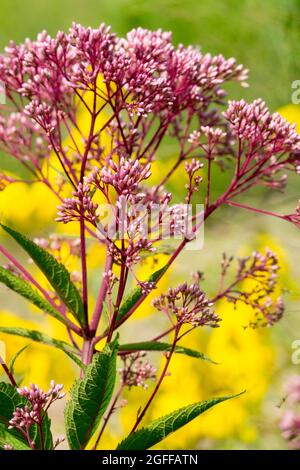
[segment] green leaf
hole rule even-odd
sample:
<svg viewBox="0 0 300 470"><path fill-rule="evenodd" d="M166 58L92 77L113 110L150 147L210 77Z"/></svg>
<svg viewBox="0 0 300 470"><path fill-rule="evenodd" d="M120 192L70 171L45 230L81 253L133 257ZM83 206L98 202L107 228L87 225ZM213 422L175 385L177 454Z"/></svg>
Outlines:
<svg viewBox="0 0 300 470"><path fill-rule="evenodd" d="M144 450L152 447L164 439L169 435L185 425L203 413L210 408L226 400L237 397L242 394L236 394L222 397L218 397L186 406L179 409L169 414L155 420L147 426L131 434L118 445L117 450Z"/></svg>
<svg viewBox="0 0 300 470"><path fill-rule="evenodd" d="M142 290L143 289L139 286L134 289L129 293L121 304L119 310L118 316L117 319L117 323L119 323L139 300L142 296L143 295ZM148 282L152 282L156 283L156 282L167 269L166 265L165 267L161 268L153 273L151 275L147 280Z"/></svg>
<svg viewBox="0 0 300 470"><path fill-rule="evenodd" d="M29 346L30 345L26 345L14 354L14 355L11 359L8 366L9 370L12 375L14 375L14 367L15 363L18 358Z"/></svg>
<svg viewBox="0 0 300 470"><path fill-rule="evenodd" d="M108 406L112 396L116 378L116 362L118 347L117 337L113 342L105 346L103 351L94 355L92 363L86 369L84 378L76 381L71 390L71 398L68 402L65 409L65 416L66 432L69 444L72 450L84 449L95 432Z"/></svg>
<svg viewBox="0 0 300 470"><path fill-rule="evenodd" d="M58 295L82 326L86 326L86 322L83 304L80 294L76 287L72 282L70 278L70 274L62 263L58 262L48 251L43 249L31 240L20 233L2 224L1 225L2 227L27 253L44 274Z"/></svg>
<svg viewBox="0 0 300 470"><path fill-rule="evenodd" d="M16 390L11 384L0 382L0 425L7 427L10 419L12 418L14 410L18 407L23 407L28 404L28 400L24 397L20 396ZM53 449L53 441L50 426L51 422L47 415L46 415L43 420L42 428L44 441L44 449L49 450ZM30 437L36 445L37 450L41 447L40 433L37 425L32 425L30 429ZM13 437L25 445L27 442L24 436L16 429L10 429L9 433Z"/></svg>
<svg viewBox="0 0 300 470"><path fill-rule="evenodd" d="M17 436L13 434L10 430L8 430L6 426L0 423L0 450L3 449L5 444L8 444L12 446L14 451L15 450L31 450L28 443L27 443L23 440L22 439L21 435Z"/></svg>
<svg viewBox="0 0 300 470"><path fill-rule="evenodd" d="M146 341L148 342L131 343L120 345L119 351L126 351L130 352L139 351L171 351L172 345L164 342ZM180 346L176 346L174 352L179 354L183 354L195 358L205 360L214 364L218 364L217 363L204 354L198 351Z"/></svg>
<svg viewBox="0 0 300 470"><path fill-rule="evenodd" d="M52 346L62 351L70 357L79 367L83 368L85 367L80 360L76 355L77 352L76 349L71 346L67 343L63 341L55 339L45 334L35 330L29 330L24 328L10 327L0 327L0 333L2 333L19 336L30 339L33 341L47 345Z"/></svg>
<svg viewBox="0 0 300 470"><path fill-rule="evenodd" d="M29 283L15 275L8 270L0 266L0 282L6 285L10 289L28 300L43 311L49 314L53 317L57 319L65 324L67 324L66 320L49 302L39 295L37 291L31 287Z"/></svg>

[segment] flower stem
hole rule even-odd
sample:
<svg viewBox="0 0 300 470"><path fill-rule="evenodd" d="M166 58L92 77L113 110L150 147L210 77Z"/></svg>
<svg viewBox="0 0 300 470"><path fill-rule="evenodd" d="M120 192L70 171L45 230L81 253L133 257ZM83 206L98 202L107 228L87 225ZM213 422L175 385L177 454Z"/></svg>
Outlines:
<svg viewBox="0 0 300 470"><path fill-rule="evenodd" d="M15 387L17 387L18 386L14 378L12 373L10 371L5 363L1 362L1 366L2 366L11 384Z"/></svg>
<svg viewBox="0 0 300 470"><path fill-rule="evenodd" d="M83 214L81 214L80 219L80 237L81 257L82 277L82 281L83 295L82 293L84 310L85 315L86 325L88 325L88 288L87 273L86 250L85 226L85 224Z"/></svg>
<svg viewBox="0 0 300 470"><path fill-rule="evenodd" d="M106 276L102 281L100 289L98 295L92 318L90 326L90 330L91 334L95 334L97 330L101 317L103 309L104 302L107 292L109 286L108 281ZM106 261L105 266L104 273L107 274L111 270L113 262L113 257L107 253Z"/></svg>
<svg viewBox="0 0 300 470"><path fill-rule="evenodd" d="M256 214L261 214L279 218L281 219L285 219L283 215L257 208L253 207L243 204L238 203L231 200L225 200L222 202L228 205L248 210L254 212L258 213Z"/></svg>
<svg viewBox="0 0 300 470"><path fill-rule="evenodd" d="M98 436L96 441L93 447L93 450L96 450L99 443L108 423L112 415L116 408L116 405L123 391L125 385L123 382L122 384L119 388L118 392L116 394L115 398L114 398L110 407L107 413L106 417L104 417L104 422Z"/></svg>
<svg viewBox="0 0 300 470"><path fill-rule="evenodd" d="M40 450L44 450L44 437L42 423L41 413L39 411L38 420L38 424L40 439Z"/></svg>
<svg viewBox="0 0 300 470"><path fill-rule="evenodd" d="M91 363L93 355L94 347L94 342L92 338L86 338L83 343L82 352L82 361L84 365L88 365ZM83 369L81 372L81 377L83 377L84 373Z"/></svg>
<svg viewBox="0 0 300 470"><path fill-rule="evenodd" d="M154 399L165 377L176 346L178 337L179 329L178 327L176 328L174 337L172 347L167 355L167 357L165 365L157 383L148 401L145 406L141 412L138 416L136 422L131 431L131 434L136 431L137 428L143 419L150 406Z"/></svg>

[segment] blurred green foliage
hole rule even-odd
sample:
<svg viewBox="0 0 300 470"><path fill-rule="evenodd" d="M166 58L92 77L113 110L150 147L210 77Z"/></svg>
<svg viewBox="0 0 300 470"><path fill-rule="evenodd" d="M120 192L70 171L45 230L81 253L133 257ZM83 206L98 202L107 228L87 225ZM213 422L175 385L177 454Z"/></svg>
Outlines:
<svg viewBox="0 0 300 470"><path fill-rule="evenodd" d="M72 21L95 27L102 21L112 25L113 30L123 35L132 28L141 26L152 29L160 28L173 31L175 43L200 45L205 52L222 53L227 56L234 56L251 70L250 80L251 88L246 91L235 91L242 96L249 99L262 95L273 109L290 101L291 89L291 82L300 77L299 47L300 0L187 0L113 0L0 0L0 47L3 48L10 40L23 41L25 37L35 37L40 30L46 29L53 35L59 29L67 29Z"/></svg>

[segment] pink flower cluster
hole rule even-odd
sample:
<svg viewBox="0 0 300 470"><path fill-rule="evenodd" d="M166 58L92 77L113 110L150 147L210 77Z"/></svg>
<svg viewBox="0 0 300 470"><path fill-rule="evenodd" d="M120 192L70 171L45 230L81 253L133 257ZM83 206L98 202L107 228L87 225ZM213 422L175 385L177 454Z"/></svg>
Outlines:
<svg viewBox="0 0 300 470"><path fill-rule="evenodd" d="M147 380L155 380L157 376L157 370L149 361L144 359L146 355L144 351L132 354L126 355L123 358L124 366L119 371L123 385L130 388L134 386L141 387L145 389L148 388Z"/></svg>
<svg viewBox="0 0 300 470"><path fill-rule="evenodd" d="M137 191L140 182L149 178L151 174L150 170L151 166L150 164L142 165L137 159L133 160L127 158L121 157L117 165L111 158L106 167L102 167L100 179L103 184L112 186L114 188L118 195L126 195L133 194Z"/></svg>
<svg viewBox="0 0 300 470"><path fill-rule="evenodd" d="M299 407L300 403L300 378L299 374L294 376L290 377L286 387L288 396L287 398L290 403L294 408L291 408L285 411L280 422L280 428L282 432L282 436L286 439L291 447L295 449L300 449L300 411Z"/></svg>
<svg viewBox="0 0 300 470"><path fill-rule="evenodd" d="M278 276L279 265L278 257L271 250L267 248L264 254L254 250L251 256L238 259L236 272L231 277L226 287L225 280L234 259L233 257L227 258L224 254L222 262L221 284L219 292L212 300L215 301L224 298L229 302L233 303L236 309L240 302L250 307L254 313L254 319L250 322L249 326L253 327L262 326L271 326L282 318L284 311L284 305L282 297L275 295L276 283Z"/></svg>
<svg viewBox="0 0 300 470"><path fill-rule="evenodd" d="M249 104L243 100L237 101L229 101L228 109L224 113L224 117L229 123L230 128L234 138L238 139L240 150L238 157L241 161L239 163L239 177L245 179L239 183L239 188L243 187L243 190L247 188L251 181L254 185L258 182L277 189L283 189L286 179L286 175L282 175L279 181L276 177L281 170L291 169L295 171L299 165L300 157L300 136L296 131L295 126L286 121L279 113L271 114L263 100L258 99Z"/></svg>
<svg viewBox="0 0 300 470"><path fill-rule="evenodd" d="M65 198L63 204L58 207L58 216L56 221L66 223L73 221L80 220L81 215L87 221L96 227L98 218L97 213L98 204L92 201L92 198L90 194L90 186L85 183L79 183L77 190L73 191L73 198Z"/></svg>
<svg viewBox="0 0 300 470"><path fill-rule="evenodd" d="M36 443L32 441L30 433L32 425L36 425L41 426L49 407L57 400L59 400L65 397L65 393L61 392L63 385L57 384L52 380L49 389L46 393L36 385L32 383L28 389L28 387L18 388L17 391L21 397L26 399L28 404L26 404L22 407L17 407L13 413L13 416L9 422L9 429L15 428L21 432L26 438L33 449Z"/></svg>
<svg viewBox="0 0 300 470"><path fill-rule="evenodd" d="M258 99L249 104L243 100L237 101L229 101L229 105L227 110L224 114L225 118L229 121L231 130L236 137L248 143L249 147L255 148L261 151L263 149L270 151L272 155L282 152L287 152L300 150L300 137L295 129L295 125L290 124L278 113L271 114L266 106L265 101Z"/></svg>
<svg viewBox="0 0 300 470"><path fill-rule="evenodd" d="M213 57L208 54L204 55L198 50L191 47L186 49L181 45L176 49L172 44L172 37L170 33L165 33L160 30L153 32L139 28L128 33L126 40L111 33L109 28L102 24L98 29L86 28L75 23L67 33L59 32L54 39L45 32L40 33L36 41L28 40L20 46L11 43L0 58L0 79L5 83L9 99L17 93L30 101L26 112L42 124L45 114L48 125L53 120L54 125L72 105L72 96L75 90L87 90L101 73L105 84L113 82L132 98L128 101L123 100L123 106L127 106L141 114L157 111L167 111L176 112L179 108L204 106L207 100L219 100L223 95L220 85L226 80L235 79L244 82L248 73L232 59L226 60L221 55ZM59 117L58 110L63 114Z"/></svg>
<svg viewBox="0 0 300 470"><path fill-rule="evenodd" d="M196 165L200 169L207 159L209 167L208 178L212 178L210 168L213 161L225 168L225 158L233 158L237 164L236 177L220 204L259 183L282 190L287 177L280 172L299 167L299 137L294 128L277 114L271 114L261 99L248 104L243 100L229 102L229 107L223 114L217 109L225 95L222 84L233 79L245 85L247 71L232 58L226 59L220 55L203 54L198 48L172 45L172 34L158 30L154 32L139 28L129 32L125 38L119 38L103 24L94 30L74 23L67 33L61 31L53 38L45 32L40 33L35 41L27 40L21 46L11 43L0 57L0 77L6 88L9 106L1 106L0 127L0 147L23 164L35 180L43 182L61 199L57 221L66 222L83 219L95 227L97 223L97 203L93 201L95 187L101 191L108 203L112 202L110 188L114 189L118 196L139 194L147 191L145 182L151 175L151 166L155 159L157 150L166 134L176 138L180 149L179 161L162 180L152 195L156 201L168 179L182 162L196 156L193 171L190 163L186 161L188 176L186 202L190 202L202 179L200 175L194 176ZM56 178L55 184L49 181L47 165L51 151L56 154L63 175ZM78 110L85 109L91 125L88 136L78 122ZM110 151L101 144L103 130L111 139ZM103 110L107 119L100 128L96 123ZM71 183L73 197L66 197L66 183ZM210 181L207 188L206 205L210 210ZM66 148L63 138L67 133L72 144ZM197 155L200 150L204 161L200 163ZM233 139L240 140L237 150ZM1 178L4 187L10 182Z"/></svg>
<svg viewBox="0 0 300 470"><path fill-rule="evenodd" d="M212 310L213 303L207 299L203 291L202 291L197 283L189 285L186 282L174 288L169 288L166 294L163 294L159 297L155 298L152 303L157 310L163 312L168 316L173 313L179 325L186 323L195 327L204 326L217 327L220 319Z"/></svg>

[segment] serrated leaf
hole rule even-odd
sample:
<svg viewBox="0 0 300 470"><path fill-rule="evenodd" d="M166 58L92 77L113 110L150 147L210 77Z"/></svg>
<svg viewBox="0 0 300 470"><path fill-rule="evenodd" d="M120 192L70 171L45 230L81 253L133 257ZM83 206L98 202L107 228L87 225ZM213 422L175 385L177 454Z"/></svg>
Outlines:
<svg viewBox="0 0 300 470"><path fill-rule="evenodd" d="M15 363L18 358L29 346L30 345L26 345L15 353L13 357L11 359L8 366L9 370L12 375L14 375L14 367Z"/></svg>
<svg viewBox="0 0 300 470"><path fill-rule="evenodd" d="M142 288L139 286L134 289L127 295L123 301L120 306L118 315L117 319L117 323L119 323L131 309L134 305L138 302L142 295ZM166 270L168 268L165 266L161 268L153 273L151 275L147 280L147 282L153 282L155 283Z"/></svg>
<svg viewBox="0 0 300 470"><path fill-rule="evenodd" d="M74 450L84 449L95 432L109 404L114 388L116 377L116 362L118 347L117 339L104 347L103 351L95 354L92 362L86 369L84 378L76 381L71 390L71 398L68 402L65 409L65 420L67 436L70 448Z"/></svg>
<svg viewBox="0 0 300 470"><path fill-rule="evenodd" d="M46 300L38 294L38 292L34 289L33 289L29 283L15 275L8 270L0 266L0 282L6 285L10 289L28 300L37 307L43 311L49 314L63 323L67 325L67 320Z"/></svg>
<svg viewBox="0 0 300 470"><path fill-rule="evenodd" d="M22 234L2 224L1 223L2 228L25 250L46 277L58 295L64 303L83 327L86 326L86 320L82 300L78 290L71 280L70 278L70 274L63 264L57 261L55 257Z"/></svg>
<svg viewBox="0 0 300 470"><path fill-rule="evenodd" d="M0 382L0 424L4 426L8 426L8 421L12 418L14 410L18 407L23 407L28 404L28 400L26 398L19 395L16 390L11 384ZM44 443L44 449L49 450L53 449L53 441L50 426L51 422L47 415L43 419L42 427ZM37 450L41 447L40 433L37 425L32 425L30 429L30 437L36 445ZM17 429L8 430L11 435L25 444L27 443L25 438Z"/></svg>
<svg viewBox="0 0 300 470"><path fill-rule="evenodd" d="M119 351L126 351L130 352L141 351L169 351L172 349L172 345L164 342L147 341L147 342L132 343L124 344L119 346ZM187 356L203 360L205 360L214 364L218 364L217 363L204 354L198 351L180 346L176 346L174 350L175 353L187 355Z"/></svg>
<svg viewBox="0 0 300 470"><path fill-rule="evenodd" d="M163 440L169 435L187 424L210 408L222 402L239 396L241 393L239 394L219 397L200 402L186 406L155 420L147 426L131 434L118 445L117 450L144 450L152 447Z"/></svg>
<svg viewBox="0 0 300 470"><path fill-rule="evenodd" d="M67 343L63 341L55 339L45 334L35 330L29 330L24 328L10 327L0 327L0 333L2 333L19 336L30 339L33 341L54 347L62 351L70 357L79 367L83 368L85 367L80 360L76 355L76 349L71 346Z"/></svg>

